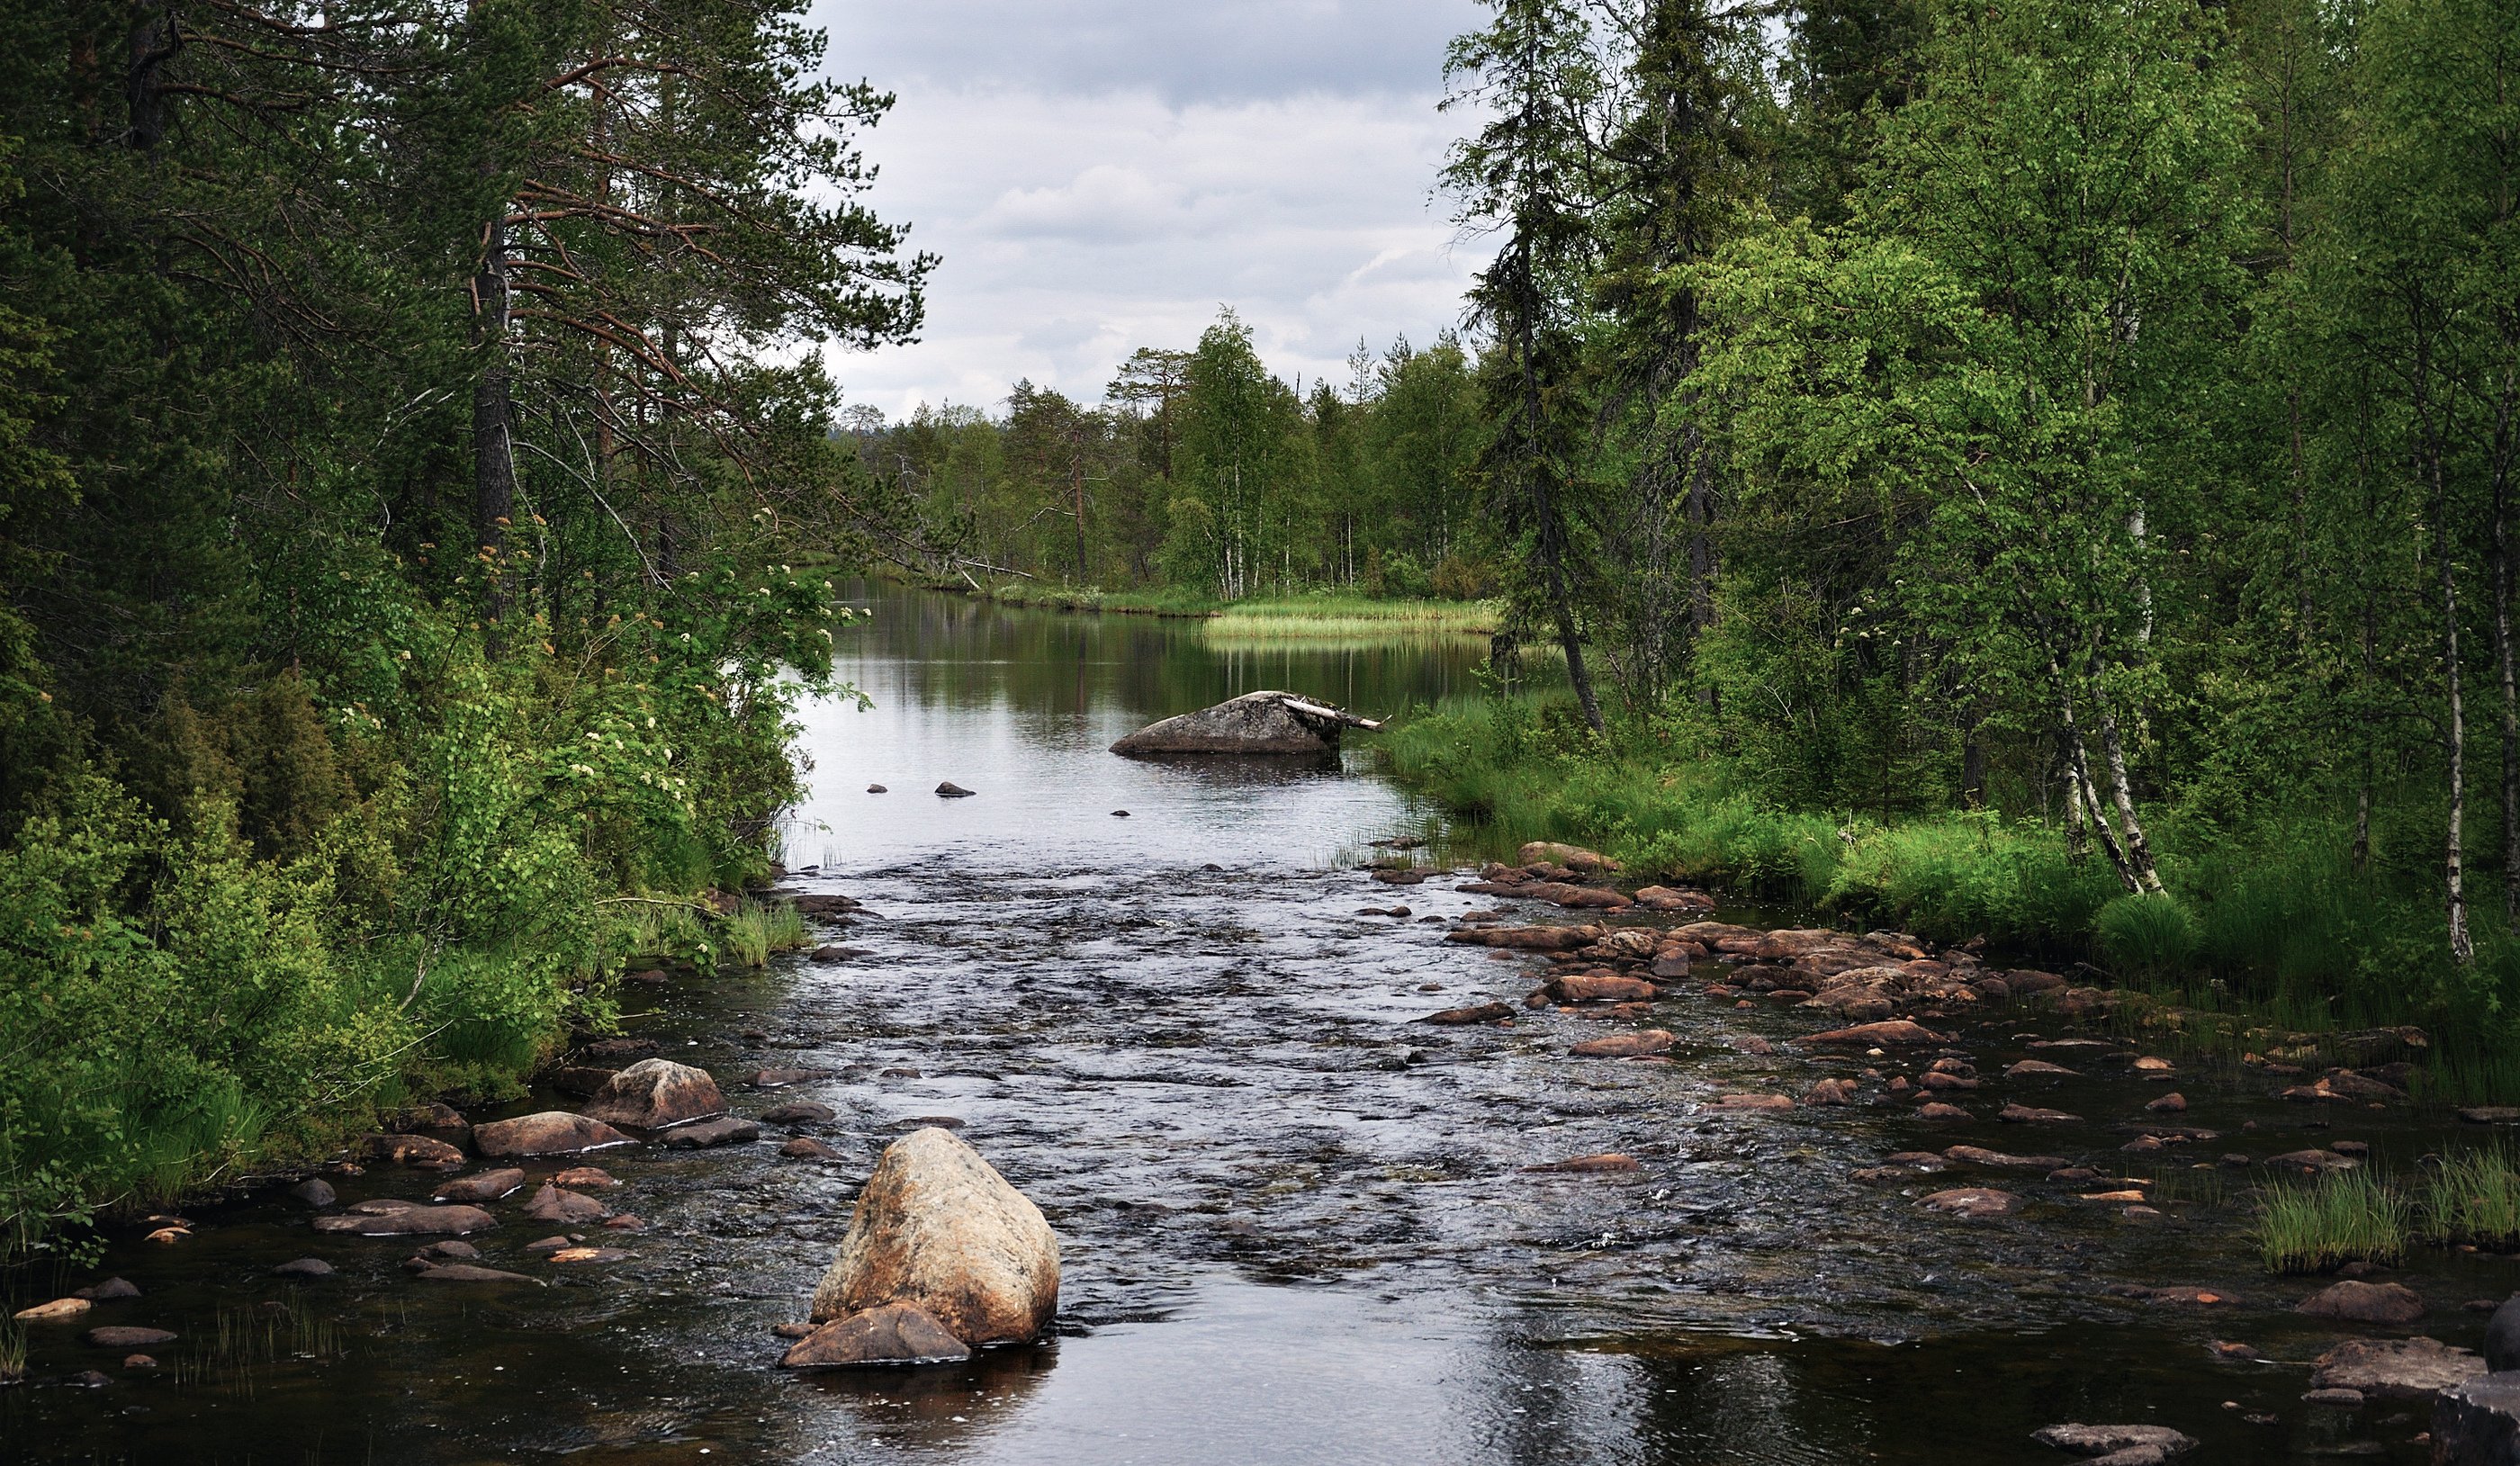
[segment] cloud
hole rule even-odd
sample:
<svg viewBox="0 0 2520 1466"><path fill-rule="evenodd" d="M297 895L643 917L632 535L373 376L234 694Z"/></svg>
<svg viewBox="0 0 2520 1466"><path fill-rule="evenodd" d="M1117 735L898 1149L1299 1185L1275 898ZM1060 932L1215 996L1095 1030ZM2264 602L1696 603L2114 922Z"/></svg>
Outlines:
<svg viewBox="0 0 2520 1466"><path fill-rule="evenodd" d="M871 200L881 216L913 223L913 245L942 255L920 342L828 360L849 398L900 416L923 401L995 407L1018 377L1093 401L1136 345L1188 347L1226 305L1251 325L1265 361L1285 378L1345 379L1344 358L1361 333L1378 350L1401 333L1421 344L1459 318L1462 292L1489 250L1485 242L1457 243L1447 204L1429 196L1459 119L1435 112L1444 42L1481 15L1467 0L1408 4L1232 0L1219 4L1125 7L1114 0L885 8L849 2L816 12L834 30L832 69L899 92L896 111L864 142L882 171Z"/></svg>

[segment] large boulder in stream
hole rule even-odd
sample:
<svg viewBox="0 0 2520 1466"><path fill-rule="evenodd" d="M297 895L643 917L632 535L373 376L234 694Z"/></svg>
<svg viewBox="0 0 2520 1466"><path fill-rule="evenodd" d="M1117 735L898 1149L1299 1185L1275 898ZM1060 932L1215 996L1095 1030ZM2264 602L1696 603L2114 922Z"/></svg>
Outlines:
<svg viewBox="0 0 2520 1466"><path fill-rule="evenodd" d="M1265 690L1247 693L1205 709L1161 720L1114 742L1109 751L1126 755L1323 755L1336 751L1343 729L1352 726L1373 731L1381 725L1291 692Z"/></svg>
<svg viewBox="0 0 2520 1466"><path fill-rule="evenodd" d="M915 1304L955 1338L968 1345L1031 1340L1046 1330L1056 1313L1059 1273L1058 1241L1038 1208L1004 1179L975 1150L944 1129L927 1126L889 1145L862 1190L847 1230L814 1297L810 1317L817 1323L835 1321L895 1303Z"/></svg>
<svg viewBox="0 0 2520 1466"><path fill-rule="evenodd" d="M627 1126L650 1130L659 1130L726 1114L729 1107L712 1076L703 1069L659 1058L645 1058L611 1075L582 1111L588 1118L611 1126Z"/></svg>

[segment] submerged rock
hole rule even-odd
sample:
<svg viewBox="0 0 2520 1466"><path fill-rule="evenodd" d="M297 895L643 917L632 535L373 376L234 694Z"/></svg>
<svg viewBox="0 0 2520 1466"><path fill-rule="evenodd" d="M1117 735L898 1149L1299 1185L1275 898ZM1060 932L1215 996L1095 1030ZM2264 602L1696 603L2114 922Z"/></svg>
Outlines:
<svg viewBox="0 0 2520 1466"><path fill-rule="evenodd" d="M95 1347L114 1349L137 1349L157 1346L174 1341L178 1336L174 1331L148 1327L109 1325L89 1329L85 1337L88 1343Z"/></svg>
<svg viewBox="0 0 2520 1466"><path fill-rule="evenodd" d="M332 1265L324 1260L312 1258L301 1258L279 1265L272 1269L273 1275L292 1278L310 1279L331 1276L336 1270Z"/></svg>
<svg viewBox="0 0 2520 1466"><path fill-rule="evenodd" d="M713 1078L705 1070L660 1058L650 1058L634 1063L611 1076L584 1110L586 1117L608 1125L659 1130L727 1113L729 1107Z"/></svg>
<svg viewBox="0 0 2520 1466"><path fill-rule="evenodd" d="M2140 1424L2107 1425L2065 1424L2047 1427L2034 1433L2033 1438L2045 1444L2084 1456L2106 1459L2114 1466L2137 1466L2167 1461L2195 1449L2199 1442L2169 1427Z"/></svg>
<svg viewBox="0 0 2520 1466"><path fill-rule="evenodd" d="M335 1188L321 1178L310 1178L292 1188L289 1195L310 1208L321 1209L335 1205L338 1199Z"/></svg>
<svg viewBox="0 0 2520 1466"><path fill-rule="evenodd" d="M1109 751L1125 755L1163 754L1235 755L1323 755L1335 752L1344 727L1377 728L1381 725L1287 691L1267 690L1250 692L1199 711L1160 720L1112 743Z"/></svg>
<svg viewBox="0 0 2520 1466"><path fill-rule="evenodd" d="M893 1303L828 1323L803 1336L781 1359L782 1368L810 1368L918 1364L968 1360L971 1349L933 1314L911 1303Z"/></svg>
<svg viewBox="0 0 2520 1466"><path fill-rule="evenodd" d="M1425 1015L1417 1021L1433 1025L1454 1026L1487 1023L1511 1017L1513 1012L1511 1007L1502 1002L1490 1001L1482 1003L1452 1008Z"/></svg>
<svg viewBox="0 0 2520 1466"><path fill-rule="evenodd" d="M459 1235L490 1229L496 1222L489 1213L470 1204L439 1206L408 1206L382 1213L360 1213L316 1219L312 1224L317 1231L367 1236L423 1235Z"/></svg>
<svg viewBox="0 0 2520 1466"><path fill-rule="evenodd" d="M2406 1325L2423 1317L2427 1309L2419 1295L2402 1284L2345 1280L2318 1292L2298 1305L2295 1311L2306 1315L2383 1325Z"/></svg>
<svg viewBox="0 0 2520 1466"><path fill-rule="evenodd" d="M1056 1314L1059 1275L1058 1240L1037 1207L1013 1188L970 1146L941 1128L916 1130L887 1148L863 1188L846 1232L815 1295L811 1316L817 1323L838 1320L892 1303L914 1303L967 1344L1028 1340L1040 1335Z"/></svg>
<svg viewBox="0 0 2520 1466"><path fill-rule="evenodd" d="M427 1135L394 1133L379 1133L367 1137L363 1144L363 1153L370 1160L427 1169L449 1170L460 1169L466 1162L465 1153L452 1143Z"/></svg>
<svg viewBox="0 0 2520 1466"><path fill-rule="evenodd" d="M1652 1029L1607 1036L1574 1044L1568 1050L1570 1055L1578 1057L1622 1058L1657 1055L1667 1052L1674 1044L1674 1036L1667 1031Z"/></svg>
<svg viewBox="0 0 2520 1466"><path fill-rule="evenodd" d="M1642 1165L1633 1157L1623 1153L1598 1153L1522 1168L1526 1174L1570 1174L1630 1173L1642 1171Z"/></svg>
<svg viewBox="0 0 2520 1466"><path fill-rule="evenodd" d="M2318 1356L2311 1383L2317 1388L2346 1388L2397 1399L2428 1399L2439 1392L2486 1373L2485 1361L2466 1350L2450 1347L2426 1336L2395 1341L2351 1340Z"/></svg>
<svg viewBox="0 0 2520 1466"><path fill-rule="evenodd" d="M2014 1215L2024 1204L2020 1197L2012 1193L1991 1188L1968 1187L1949 1189L1929 1194L1915 1204L1920 1210L1966 1219Z"/></svg>
<svg viewBox="0 0 2520 1466"><path fill-rule="evenodd" d="M537 1280L525 1275L470 1264L459 1263L428 1266L414 1274L421 1280L438 1282L518 1283L540 1286Z"/></svg>

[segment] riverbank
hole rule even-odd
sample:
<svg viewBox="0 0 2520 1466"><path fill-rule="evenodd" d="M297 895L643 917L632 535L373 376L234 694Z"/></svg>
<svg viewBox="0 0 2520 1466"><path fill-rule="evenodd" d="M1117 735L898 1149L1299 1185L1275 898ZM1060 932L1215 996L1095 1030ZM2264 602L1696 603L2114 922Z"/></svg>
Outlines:
<svg viewBox="0 0 2520 1466"><path fill-rule="evenodd" d="M2421 831L2382 829L2371 862L2357 868L2345 821L2314 815L2230 830L2168 808L2155 812L2152 833L2171 901L2128 899L2097 855L2075 862L2055 824L1990 812L1956 812L1886 821L1856 812L1785 810L1756 796L1725 762L1643 740L1612 745L1578 737L1542 703L1463 698L1407 720L1375 738L1377 754L1393 777L1481 828L1489 846L1551 838L1593 845L1625 862L1638 876L1709 884L1737 897L1818 911L1842 924L1892 926L1944 942L1978 938L2049 965L2074 966L2184 1007L2253 1014L2293 1029L2333 1030L2418 1023L2451 1035L2449 1092L2473 1099L2520 1097L2520 1068L2498 1057L2512 1043L2520 958L2500 929L2479 930L2477 966L2462 973L2449 964Z"/></svg>
<svg viewBox="0 0 2520 1466"><path fill-rule="evenodd" d="M1022 608L1204 620L1207 635L1254 639L1301 639L1430 634L1493 635L1503 622L1502 602L1377 599L1333 592L1227 600L1175 588L1116 592L1024 581L1003 581L976 588L967 584L939 582L931 588Z"/></svg>

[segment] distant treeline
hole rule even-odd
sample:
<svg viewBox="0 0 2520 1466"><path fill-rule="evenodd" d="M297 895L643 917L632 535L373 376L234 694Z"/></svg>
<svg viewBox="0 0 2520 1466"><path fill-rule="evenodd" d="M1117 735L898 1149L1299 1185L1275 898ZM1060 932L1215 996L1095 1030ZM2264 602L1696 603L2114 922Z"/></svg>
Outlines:
<svg viewBox="0 0 2520 1466"><path fill-rule="evenodd" d="M1164 587L1221 600L1330 587L1381 596L1472 599L1494 591L1493 541L1476 533L1477 464L1486 436L1470 359L1449 330L1422 351L1402 339L1377 356L1360 339L1344 382L1315 381L1302 393L1262 365L1248 326L1227 310L1191 350L1141 348L1124 362L1098 405L1018 380L999 412L924 405L899 424L863 406L843 418L866 472L924 517L928 547L903 557L941 576L1020 576L1110 589Z"/></svg>

